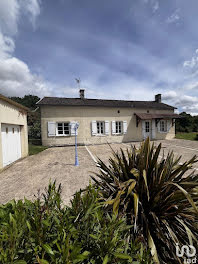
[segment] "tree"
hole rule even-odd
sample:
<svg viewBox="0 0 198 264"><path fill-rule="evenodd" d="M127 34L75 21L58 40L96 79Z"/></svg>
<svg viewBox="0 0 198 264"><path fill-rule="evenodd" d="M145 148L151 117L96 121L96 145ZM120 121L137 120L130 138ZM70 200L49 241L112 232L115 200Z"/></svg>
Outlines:
<svg viewBox="0 0 198 264"><path fill-rule="evenodd" d="M176 132L197 132L198 130L198 116L190 116L192 115L185 113L187 112L184 112L180 113L180 115L181 118L177 120L176 121Z"/></svg>
<svg viewBox="0 0 198 264"><path fill-rule="evenodd" d="M36 103L41 99L37 96L33 95L26 95L23 97L11 97L9 98L18 103L19 103L28 108L31 110L33 110L37 108L37 107Z"/></svg>
<svg viewBox="0 0 198 264"><path fill-rule="evenodd" d="M41 137L41 124L40 109L34 112L33 109L34 111L37 107L36 103L41 99L37 96L33 95L26 95L23 97L11 97L9 98L16 102L21 104L26 107L30 109L30 110L28 113L28 130L29 138L34 139L40 139Z"/></svg>

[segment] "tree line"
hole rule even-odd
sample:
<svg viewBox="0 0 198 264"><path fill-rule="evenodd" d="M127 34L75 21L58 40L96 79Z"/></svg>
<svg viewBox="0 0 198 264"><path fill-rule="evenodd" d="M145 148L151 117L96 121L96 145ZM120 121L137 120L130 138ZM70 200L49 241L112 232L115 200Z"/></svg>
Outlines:
<svg viewBox="0 0 198 264"><path fill-rule="evenodd" d="M179 114L181 118L176 120L176 132L185 132L187 133L192 132L198 132L198 114L197 116L193 116L189 114L185 113L187 112L183 112Z"/></svg>

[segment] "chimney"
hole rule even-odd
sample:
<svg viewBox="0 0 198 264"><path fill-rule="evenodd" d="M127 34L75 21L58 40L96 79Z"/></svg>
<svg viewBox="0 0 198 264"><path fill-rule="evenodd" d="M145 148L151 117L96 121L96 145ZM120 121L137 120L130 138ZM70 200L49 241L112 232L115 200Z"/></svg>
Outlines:
<svg viewBox="0 0 198 264"><path fill-rule="evenodd" d="M80 99L84 99L85 97L84 92L85 94L85 90L84 89L80 89L79 91Z"/></svg>
<svg viewBox="0 0 198 264"><path fill-rule="evenodd" d="M160 103L161 103L161 94L157 94L156 96L155 94L155 102Z"/></svg>

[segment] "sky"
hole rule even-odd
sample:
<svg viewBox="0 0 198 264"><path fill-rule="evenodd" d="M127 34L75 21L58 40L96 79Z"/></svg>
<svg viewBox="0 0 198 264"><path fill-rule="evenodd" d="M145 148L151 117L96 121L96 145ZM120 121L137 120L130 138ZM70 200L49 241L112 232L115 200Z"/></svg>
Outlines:
<svg viewBox="0 0 198 264"><path fill-rule="evenodd" d="M161 93L163 102L177 107L179 112L184 111L198 116L198 18L197 14L198 6L197 0L77 0L0 0L0 93L9 96L21 96L32 94L42 97L47 96L78 97L78 86L74 78L81 78L80 87L85 89L86 98L118 99L129 100L154 100L154 94Z"/></svg>

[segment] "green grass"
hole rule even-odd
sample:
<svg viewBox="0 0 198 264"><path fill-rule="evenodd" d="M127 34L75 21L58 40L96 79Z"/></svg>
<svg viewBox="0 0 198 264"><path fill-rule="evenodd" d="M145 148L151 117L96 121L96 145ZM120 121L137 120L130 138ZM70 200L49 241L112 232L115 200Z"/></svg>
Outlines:
<svg viewBox="0 0 198 264"><path fill-rule="evenodd" d="M183 133L179 132L181 133L176 133L176 136L174 136L178 139L194 140L198 140L198 133L197 132Z"/></svg>
<svg viewBox="0 0 198 264"><path fill-rule="evenodd" d="M29 144L29 155L33 155L37 154L42 151L48 148L43 146L37 145L35 145Z"/></svg>

